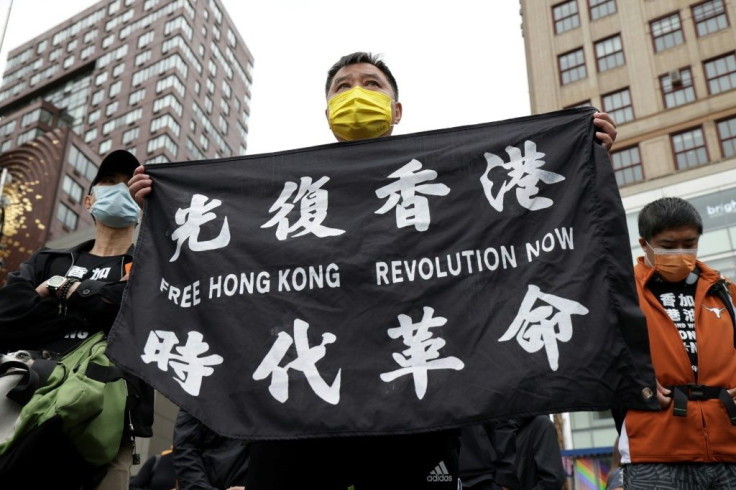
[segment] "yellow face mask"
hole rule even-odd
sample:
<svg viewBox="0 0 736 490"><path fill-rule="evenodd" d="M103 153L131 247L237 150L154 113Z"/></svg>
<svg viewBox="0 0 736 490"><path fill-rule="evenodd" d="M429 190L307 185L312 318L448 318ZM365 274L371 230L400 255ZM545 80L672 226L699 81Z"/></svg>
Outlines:
<svg viewBox="0 0 736 490"><path fill-rule="evenodd" d="M365 89L357 85L351 89L336 95L328 101L329 119L330 128L336 136L344 140L356 140L379 137L383 135L390 130L393 121L392 110L392 102L390 97L380 92Z"/></svg>

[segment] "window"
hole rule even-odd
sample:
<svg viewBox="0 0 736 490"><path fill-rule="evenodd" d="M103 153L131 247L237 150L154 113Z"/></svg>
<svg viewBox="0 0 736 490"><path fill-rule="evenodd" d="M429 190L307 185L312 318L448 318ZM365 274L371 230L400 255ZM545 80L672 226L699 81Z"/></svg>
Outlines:
<svg viewBox="0 0 736 490"><path fill-rule="evenodd" d="M152 55L151 50L146 50L136 56L134 62L135 66L140 66L142 65L149 60L150 60L151 56Z"/></svg>
<svg viewBox="0 0 736 490"><path fill-rule="evenodd" d="M684 132L672 135L671 139L675 157L677 169L682 170L698 166L708 162L708 157L703 134L702 128L696 128Z"/></svg>
<svg viewBox="0 0 736 490"><path fill-rule="evenodd" d="M633 147L621 150L612 153L612 163L617 183L619 187L643 180L643 169L638 147Z"/></svg>
<svg viewBox="0 0 736 490"><path fill-rule="evenodd" d="M154 138L149 140L147 150L150 153L160 148L164 148L170 152L175 157L177 152L178 147L168 134L162 134Z"/></svg>
<svg viewBox="0 0 736 490"><path fill-rule="evenodd" d="M137 103L145 98L145 88L143 88L131 93L129 96L128 104L133 105Z"/></svg>
<svg viewBox="0 0 736 490"><path fill-rule="evenodd" d="M223 79L222 84L222 91L224 96L230 99L232 91L230 86L227 82L227 81Z"/></svg>
<svg viewBox="0 0 736 490"><path fill-rule="evenodd" d="M215 85L213 81L212 80L208 78L205 82L208 94L214 94L215 89Z"/></svg>
<svg viewBox="0 0 736 490"><path fill-rule="evenodd" d="M68 159L71 166L77 174L85 176L90 182L94 179L98 171L98 167L79 150L76 146L72 145L70 149Z"/></svg>
<svg viewBox="0 0 736 490"><path fill-rule="evenodd" d="M665 17L654 21L650 23L651 32L654 43L655 52L659 52L676 46L682 44L684 41L679 13L675 13Z"/></svg>
<svg viewBox="0 0 736 490"><path fill-rule="evenodd" d="M664 104L666 108L673 108L691 102L695 100L695 93L690 68L683 68L678 70L674 70L665 75L660 76L660 84L664 99Z"/></svg>
<svg viewBox="0 0 736 490"><path fill-rule="evenodd" d="M69 197L72 202L77 203L81 202L83 193L83 187L79 184L72 178L68 175L65 175L62 187L62 189Z"/></svg>
<svg viewBox="0 0 736 490"><path fill-rule="evenodd" d="M709 94L713 95L736 88L736 54L730 52L730 54L705 62L704 67L709 90Z"/></svg>
<svg viewBox="0 0 736 490"><path fill-rule="evenodd" d="M195 82L195 86L194 91L195 89L195 94L199 95L200 94L201 86L200 82L197 79Z"/></svg>
<svg viewBox="0 0 736 490"><path fill-rule="evenodd" d="M155 100L153 106L153 113L156 113L165 108L170 106L179 117L181 117L183 108L181 104L176 97L172 94L168 94Z"/></svg>
<svg viewBox="0 0 736 490"><path fill-rule="evenodd" d="M98 108L97 110L90 112L88 116L88 124L92 124L99 120L101 111Z"/></svg>
<svg viewBox="0 0 736 490"><path fill-rule="evenodd" d="M197 125L195 121L192 118L189 123L189 129L191 133L197 132L196 131Z"/></svg>
<svg viewBox="0 0 736 490"><path fill-rule="evenodd" d="M75 230L77 226L78 219L78 215L67 206L63 203L59 203L57 211L57 219L69 230Z"/></svg>
<svg viewBox="0 0 736 490"><path fill-rule="evenodd" d="M7 136L13 133L15 130L17 124L17 120L12 120L0 126L0 136Z"/></svg>
<svg viewBox="0 0 736 490"><path fill-rule="evenodd" d="M612 117L617 124L621 124L633 120L634 116L629 88L628 88L605 95L602 98L603 109Z"/></svg>
<svg viewBox="0 0 736 490"><path fill-rule="evenodd" d="M723 2L723 0L709 0L693 6L692 12L696 30L698 36L701 37L728 27L728 20Z"/></svg>
<svg viewBox="0 0 736 490"><path fill-rule="evenodd" d="M115 101L107 105L105 114L108 116L112 115L113 113L117 111L119 105L118 101Z"/></svg>
<svg viewBox="0 0 736 490"><path fill-rule="evenodd" d="M180 126L173 118L170 114L165 114L165 115L152 119L150 127L150 132L153 133L159 129L164 128L170 128L173 134L178 137L180 134Z"/></svg>
<svg viewBox="0 0 736 490"><path fill-rule="evenodd" d="M733 118L717 122L717 128L722 150L723 157L727 158L736 156L736 117L731 117Z"/></svg>
<svg viewBox="0 0 736 490"><path fill-rule="evenodd" d="M108 73L106 70L105 72L98 74L96 78L95 79L95 85L98 86L106 82L108 78Z"/></svg>
<svg viewBox="0 0 736 490"><path fill-rule="evenodd" d="M594 20L616 13L617 11L615 0L588 0L590 9L590 19Z"/></svg>
<svg viewBox="0 0 736 490"><path fill-rule="evenodd" d="M186 91L184 84L180 80L175 74L171 74L166 77L161 79L157 81L156 86L156 93L160 93L170 87L174 87L175 90L184 98Z"/></svg>
<svg viewBox="0 0 736 490"><path fill-rule="evenodd" d="M205 96L204 102L205 110L207 114L211 114L213 109L213 103L212 99L208 96Z"/></svg>
<svg viewBox="0 0 736 490"><path fill-rule="evenodd" d="M85 143L89 143L88 144L97 138L98 132L97 128L93 128L91 129L85 133L84 138Z"/></svg>
<svg viewBox="0 0 736 490"><path fill-rule="evenodd" d="M140 36L137 43L138 48L142 48L148 45L153 41L154 37L154 31L150 31Z"/></svg>
<svg viewBox="0 0 736 490"><path fill-rule="evenodd" d="M200 136L200 144L202 148L206 151L208 151L209 145L209 141L205 135L203 134L201 135Z"/></svg>
<svg viewBox="0 0 736 490"><path fill-rule="evenodd" d="M134 141L138 138L139 134L139 128L135 127L124 132L122 136L122 145L126 145Z"/></svg>
<svg viewBox="0 0 736 490"><path fill-rule="evenodd" d="M38 43L36 53L39 54L43 52L47 49L48 45L48 40L43 40Z"/></svg>
<svg viewBox="0 0 736 490"><path fill-rule="evenodd" d="M212 78L215 78L217 74L217 67L215 63L210 58L208 65L208 69L210 74Z"/></svg>
<svg viewBox="0 0 736 490"><path fill-rule="evenodd" d="M19 134L16 140L16 144L19 146L38 137L43 135L45 132L37 128L33 128L23 133Z"/></svg>
<svg viewBox="0 0 736 490"><path fill-rule="evenodd" d="M12 139L11 139L4 141L0 147L0 153L3 153L9 151L12 147Z"/></svg>
<svg viewBox="0 0 736 490"><path fill-rule="evenodd" d="M227 30L227 40L229 45L233 47L237 46L236 45L236 38L234 33L229 27Z"/></svg>
<svg viewBox="0 0 736 490"><path fill-rule="evenodd" d="M595 43L595 48L597 61L598 71L601 72L623 65L625 62L620 34Z"/></svg>
<svg viewBox="0 0 736 490"><path fill-rule="evenodd" d="M93 29L86 33L83 38L84 43L88 43L90 42L97 37L98 33L98 29Z"/></svg>
<svg viewBox="0 0 736 490"><path fill-rule="evenodd" d="M63 68L66 69L73 65L73 64L75 60L75 56L73 55L66 58L65 59L63 63Z"/></svg>
<svg viewBox="0 0 736 490"><path fill-rule="evenodd" d="M110 84L109 93L109 97L113 97L120 93L122 85L122 81L119 80L111 85Z"/></svg>
<svg viewBox="0 0 736 490"><path fill-rule="evenodd" d="M120 63L114 67L112 71L112 75L113 77L117 77L122 74L125 70L125 63Z"/></svg>
<svg viewBox="0 0 736 490"><path fill-rule="evenodd" d="M103 37L102 44L101 44L103 49L105 49L109 47L114 41L114 35L112 34L104 38Z"/></svg>
<svg viewBox="0 0 736 490"><path fill-rule="evenodd" d="M561 3L552 7L552 17L555 22L555 34L559 34L580 27L580 17L578 14L578 5L577 0L573 0Z"/></svg>
<svg viewBox="0 0 736 490"><path fill-rule="evenodd" d="M93 45L91 45L86 47L82 50L80 54L80 58L83 60L87 58L92 55L95 51L96 47Z"/></svg>
<svg viewBox="0 0 736 490"><path fill-rule="evenodd" d="M218 126L222 135L226 135L228 130L228 126L227 122L224 117L221 114L218 118Z"/></svg>
<svg viewBox="0 0 736 490"><path fill-rule="evenodd" d="M223 114L227 116L230 112L230 108L225 99L221 97L220 102L220 107Z"/></svg>
<svg viewBox="0 0 736 490"><path fill-rule="evenodd" d="M49 61L54 61L60 57L62 51L61 48L57 48L49 53Z"/></svg>
<svg viewBox="0 0 736 490"><path fill-rule="evenodd" d="M558 56L558 63L559 67L561 84L565 85L587 77L583 48L576 49L577 50Z"/></svg>
<svg viewBox="0 0 736 490"><path fill-rule="evenodd" d="M76 49L78 45L78 41L75 39L74 39L67 44L66 50L67 52L71 52L75 50Z"/></svg>
<svg viewBox="0 0 736 490"><path fill-rule="evenodd" d="M99 155L103 155L109 152L111 148L112 144L112 143L111 139L108 139L101 142L99 148Z"/></svg>

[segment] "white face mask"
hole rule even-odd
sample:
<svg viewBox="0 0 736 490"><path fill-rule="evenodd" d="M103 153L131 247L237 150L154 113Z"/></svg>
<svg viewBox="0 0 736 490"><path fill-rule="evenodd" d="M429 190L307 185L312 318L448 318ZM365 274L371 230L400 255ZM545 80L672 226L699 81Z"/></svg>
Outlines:
<svg viewBox="0 0 736 490"><path fill-rule="evenodd" d="M128 187L125 183L120 183L110 186L95 186L93 190L95 197L95 201L91 208L90 212L95 219L108 226L114 228L122 228L137 224L140 217L140 209L135 201L130 195Z"/></svg>

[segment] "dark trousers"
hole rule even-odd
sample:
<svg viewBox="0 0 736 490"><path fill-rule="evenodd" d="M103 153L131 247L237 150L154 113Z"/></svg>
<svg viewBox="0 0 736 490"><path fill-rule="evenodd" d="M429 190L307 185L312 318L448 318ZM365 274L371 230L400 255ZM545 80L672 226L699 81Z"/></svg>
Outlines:
<svg viewBox="0 0 736 490"><path fill-rule="evenodd" d="M352 485L355 490L430 489L439 490L455 490L457 486L459 430L453 430L411 435L342 437L288 441L267 441L251 443L250 460L246 486L247 490L292 490L298 488L308 488L318 490L345 490Z"/></svg>

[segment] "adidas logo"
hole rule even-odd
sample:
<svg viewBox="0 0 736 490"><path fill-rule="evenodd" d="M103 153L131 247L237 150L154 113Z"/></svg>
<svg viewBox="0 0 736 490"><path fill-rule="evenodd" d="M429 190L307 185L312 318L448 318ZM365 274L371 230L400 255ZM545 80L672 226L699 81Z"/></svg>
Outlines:
<svg viewBox="0 0 736 490"><path fill-rule="evenodd" d="M431 471L427 477L427 482L451 482L453 478L448 471L444 461L440 461L440 463Z"/></svg>

